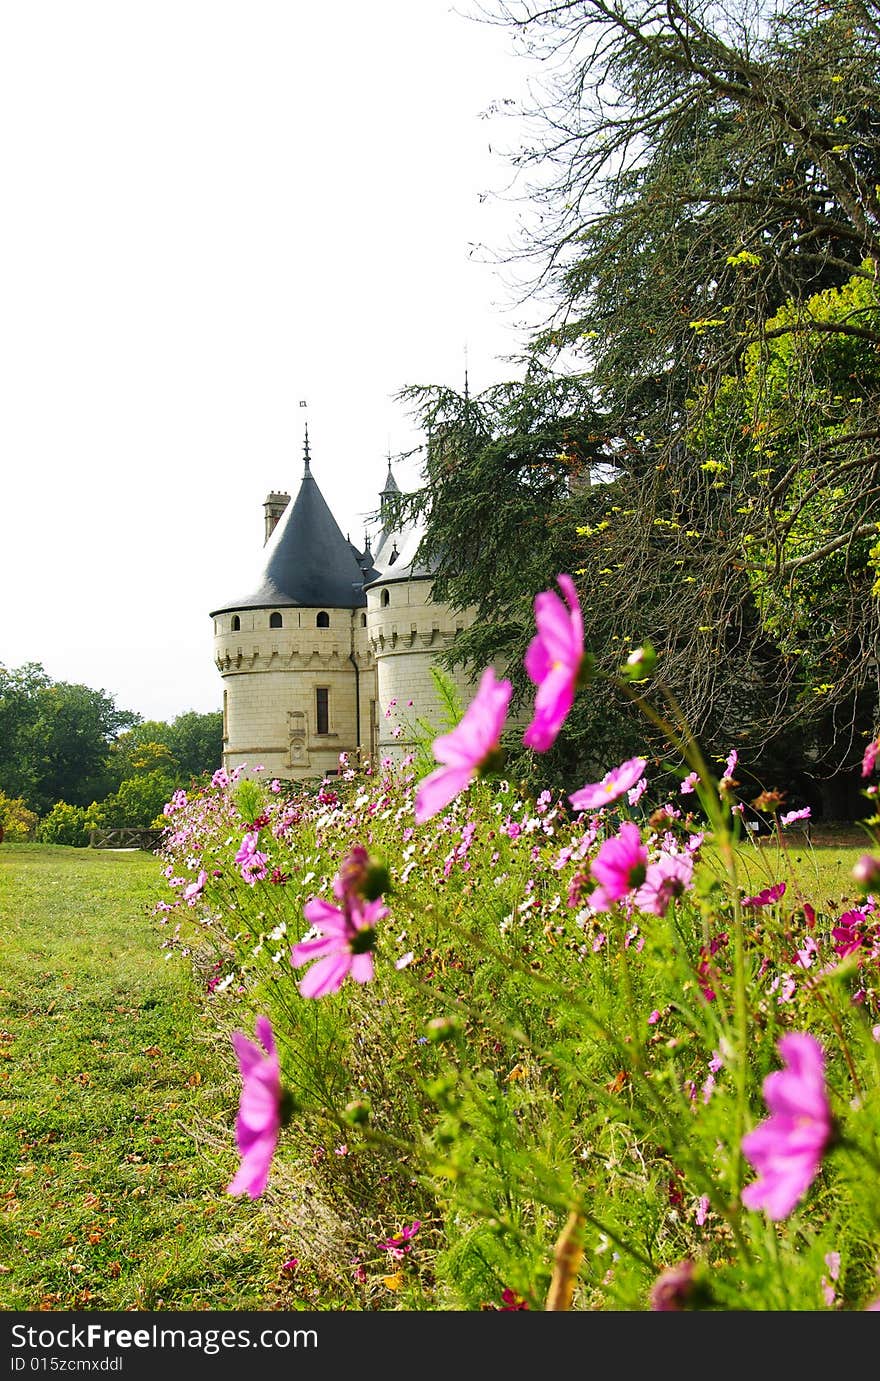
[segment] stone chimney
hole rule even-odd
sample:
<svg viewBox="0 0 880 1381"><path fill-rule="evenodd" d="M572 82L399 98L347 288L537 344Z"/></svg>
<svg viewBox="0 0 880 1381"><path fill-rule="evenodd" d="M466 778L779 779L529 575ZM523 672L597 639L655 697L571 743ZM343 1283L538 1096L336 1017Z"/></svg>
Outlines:
<svg viewBox="0 0 880 1381"><path fill-rule="evenodd" d="M265 525L264 546L270 537L290 501L290 494L273 491L268 494L264 503Z"/></svg>

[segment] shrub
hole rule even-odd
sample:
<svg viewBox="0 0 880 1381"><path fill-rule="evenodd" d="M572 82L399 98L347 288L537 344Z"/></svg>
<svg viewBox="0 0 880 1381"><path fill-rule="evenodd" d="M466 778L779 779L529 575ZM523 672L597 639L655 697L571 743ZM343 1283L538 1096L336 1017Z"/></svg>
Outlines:
<svg viewBox="0 0 880 1381"><path fill-rule="evenodd" d="M38 820L37 814L29 809L22 798L11 798L0 790L0 837L10 841L22 842L33 838Z"/></svg>
<svg viewBox="0 0 880 1381"><path fill-rule="evenodd" d="M93 806L88 808L69 804L62 801L55 804L49 814L41 819L37 828L37 839L41 842L79 847L86 847L89 843L90 831L96 824Z"/></svg>
<svg viewBox="0 0 880 1381"><path fill-rule="evenodd" d="M175 781L162 770L155 769L142 775L128 778L121 782L118 790L103 803L104 824L109 827L149 828L156 824L163 825L167 822L162 817L163 807L175 789Z"/></svg>

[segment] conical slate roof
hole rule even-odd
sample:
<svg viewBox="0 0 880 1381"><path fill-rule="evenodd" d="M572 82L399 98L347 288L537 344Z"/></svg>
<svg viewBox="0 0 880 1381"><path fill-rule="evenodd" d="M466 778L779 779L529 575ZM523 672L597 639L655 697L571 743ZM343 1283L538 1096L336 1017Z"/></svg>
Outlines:
<svg viewBox="0 0 880 1381"><path fill-rule="evenodd" d="M399 486L392 473L390 458L388 464L388 471L383 489L381 494L400 493Z"/></svg>
<svg viewBox="0 0 880 1381"><path fill-rule="evenodd" d="M283 513L265 547L265 563L254 590L244 597L229 601L211 611L210 617L233 610L295 606L330 608L365 608L364 574L352 548L338 526L311 473L307 450L304 474L298 495Z"/></svg>

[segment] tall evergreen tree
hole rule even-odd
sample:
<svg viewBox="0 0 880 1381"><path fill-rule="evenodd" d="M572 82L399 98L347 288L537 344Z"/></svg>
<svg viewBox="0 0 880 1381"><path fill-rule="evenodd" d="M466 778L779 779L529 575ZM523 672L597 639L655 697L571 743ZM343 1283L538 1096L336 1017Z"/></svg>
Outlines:
<svg viewBox="0 0 880 1381"><path fill-rule="evenodd" d="M583 593L589 640L610 667L631 641L650 636L687 720L719 755L735 742L750 755L756 778L797 762L806 780L853 767L878 715L877 497L880 492L880 321L874 289L880 257L880 11L872 0L731 5L592 0L498 2L483 17L511 27L548 74L534 94L531 143L515 157L522 193L534 211L518 254L549 301L546 324L530 341L522 380L479 400L452 400L442 391L403 391L445 442L446 461L429 458L421 504L444 595L461 606L478 601L482 627L469 637L470 651L523 650L529 620L501 568L509 560L533 593L563 569L575 571ZM804 619L803 610L820 587L824 617Z"/></svg>

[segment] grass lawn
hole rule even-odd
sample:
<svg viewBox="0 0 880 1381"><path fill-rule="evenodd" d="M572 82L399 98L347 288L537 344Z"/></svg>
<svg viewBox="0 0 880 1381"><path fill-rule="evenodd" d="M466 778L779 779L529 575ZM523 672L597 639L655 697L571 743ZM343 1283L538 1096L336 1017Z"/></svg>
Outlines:
<svg viewBox="0 0 880 1381"><path fill-rule="evenodd" d="M0 851L0 1307L6 1310L260 1310L296 1307L282 1302L288 1288L281 1268L292 1247L274 1236L258 1203L226 1196L224 1189L237 1164L232 1130L239 1088L234 1062L200 1015L200 997L191 974L178 962L165 962L151 908L163 886L158 859L141 852L112 853L51 846L3 843Z"/></svg>
<svg viewBox="0 0 880 1381"><path fill-rule="evenodd" d="M852 867L862 855L870 850L867 837L863 843L857 843L858 831L849 830L838 839L821 833L812 841L795 832L784 834L782 844L769 835L758 840L742 842L737 850L737 879L748 892L756 893L769 885L785 880L790 900L808 901L818 911L829 913L859 904L863 899L852 878ZM716 850L710 846L703 850L704 858L721 873L721 864Z"/></svg>
<svg viewBox="0 0 880 1381"><path fill-rule="evenodd" d="M272 1216L263 1201L230 1198L224 1189L237 1165L233 1128L240 1084L228 1040L205 1013L204 998L185 959L164 960L153 904L168 893L156 858L146 853L81 850L54 846L3 843L0 854L0 1308L7 1310L254 1310L334 1307L321 1292L305 1306L283 1264L299 1252L286 1214ZM850 870L866 846L849 836L811 841L798 834L739 846L739 883L750 892L785 879L790 904L807 901L829 916L858 901ZM720 871L718 854L708 845L703 857Z"/></svg>

